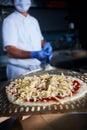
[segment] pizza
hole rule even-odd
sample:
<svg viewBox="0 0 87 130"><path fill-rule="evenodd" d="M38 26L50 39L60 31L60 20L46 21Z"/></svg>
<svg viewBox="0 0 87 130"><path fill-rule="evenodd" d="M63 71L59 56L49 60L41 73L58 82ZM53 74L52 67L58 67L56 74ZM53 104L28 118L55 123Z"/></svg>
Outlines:
<svg viewBox="0 0 87 130"><path fill-rule="evenodd" d="M78 78L66 75L65 76L62 72L60 75L56 74L52 74L46 73L45 74L41 74L37 76L37 75L30 76L26 76L23 78L16 79L10 82L11 83L7 86L6 87L6 94L8 99L11 103L16 104L22 106L46 106L56 104L62 104L71 101L76 100L84 95L87 91L87 87L86 83L79 79Z"/></svg>

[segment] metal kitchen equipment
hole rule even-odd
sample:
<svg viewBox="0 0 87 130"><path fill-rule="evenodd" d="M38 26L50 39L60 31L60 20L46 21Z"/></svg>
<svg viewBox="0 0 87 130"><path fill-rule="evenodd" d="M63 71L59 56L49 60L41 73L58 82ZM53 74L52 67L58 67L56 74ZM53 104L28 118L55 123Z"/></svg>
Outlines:
<svg viewBox="0 0 87 130"><path fill-rule="evenodd" d="M56 105L56 104L49 106L28 106L24 107L26 106L21 106L10 103L7 98L5 91L5 87L13 80L15 79L11 79L11 80L6 82L0 89L0 115L3 116L20 116L32 114L42 114L57 113L79 112L87 112L87 93L81 98L77 100L71 101L64 104L60 104ZM73 71L53 69L54 70L49 70L45 71L41 70L34 72L36 71L29 73L27 73L16 78L22 78L26 76L30 76L43 74L45 73L54 74L58 74L65 73L63 74L79 78L80 79L86 83L87 83L87 75L86 75L76 72Z"/></svg>

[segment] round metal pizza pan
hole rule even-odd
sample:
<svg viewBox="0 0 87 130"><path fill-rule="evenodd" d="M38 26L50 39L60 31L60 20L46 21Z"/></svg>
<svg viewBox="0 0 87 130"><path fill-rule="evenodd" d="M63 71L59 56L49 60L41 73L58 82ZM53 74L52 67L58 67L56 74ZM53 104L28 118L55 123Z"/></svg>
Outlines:
<svg viewBox="0 0 87 130"><path fill-rule="evenodd" d="M5 87L12 81L15 79L12 79L10 80L5 83L4 84L0 89L0 115L3 116L18 116L22 115L37 114L41 114L58 113L62 113L79 112L87 112L87 93L85 93L83 97L79 98L78 99L73 101L69 101L63 104L60 104L56 105L56 104L49 106L21 106L13 104L12 103L8 101L5 91ZM51 70L45 71L41 70L34 72L36 71L29 73L27 73L23 75L17 77L18 79L21 78L21 79L25 77L25 76L29 76L38 75L46 73L53 74L59 74L64 73L66 75L75 77L81 80L87 84L87 75L82 74L77 72L66 70L56 69Z"/></svg>

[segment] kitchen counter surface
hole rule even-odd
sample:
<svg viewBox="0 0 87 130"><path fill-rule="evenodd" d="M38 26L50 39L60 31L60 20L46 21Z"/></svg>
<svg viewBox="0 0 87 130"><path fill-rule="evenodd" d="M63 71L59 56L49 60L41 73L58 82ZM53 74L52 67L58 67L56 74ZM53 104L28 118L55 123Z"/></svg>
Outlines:
<svg viewBox="0 0 87 130"><path fill-rule="evenodd" d="M51 61L55 63L57 61L58 62L62 62L67 61L76 60L84 58L87 58L87 51L81 50L76 50L78 51L74 50L62 50L58 51L54 51L53 54L53 59L52 60L54 61ZM57 58L58 58L58 59L57 60Z"/></svg>
<svg viewBox="0 0 87 130"><path fill-rule="evenodd" d="M46 114L34 115L24 116L22 120L20 120L20 124L22 127L21 126L20 129L18 129L19 128L19 127L18 125L17 127L17 129L11 129L10 130L55 130L53 129L58 130L81 130L85 129L86 130L87 128L87 113L77 113L61 114L57 114L53 113L55 114ZM3 121L5 119L6 122L7 120L11 118L3 118L2 117ZM0 130L4 130L2 129L0 129ZM16 125L18 124L14 124ZM1 119L0 120L1 122Z"/></svg>

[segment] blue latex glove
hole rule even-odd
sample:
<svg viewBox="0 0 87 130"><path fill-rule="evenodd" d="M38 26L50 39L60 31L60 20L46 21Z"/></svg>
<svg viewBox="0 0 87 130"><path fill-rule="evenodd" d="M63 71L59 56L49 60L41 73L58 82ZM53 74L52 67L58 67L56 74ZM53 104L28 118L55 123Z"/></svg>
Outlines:
<svg viewBox="0 0 87 130"><path fill-rule="evenodd" d="M41 51L31 51L30 55L32 59L33 58L36 58L42 62L45 57L45 53L42 49Z"/></svg>
<svg viewBox="0 0 87 130"><path fill-rule="evenodd" d="M52 54L50 55L46 55L46 63L49 64L50 64L51 58L52 60L53 55Z"/></svg>
<svg viewBox="0 0 87 130"><path fill-rule="evenodd" d="M46 42L43 49L47 54L47 55L51 55L53 50L51 45L50 42Z"/></svg>
<svg viewBox="0 0 87 130"><path fill-rule="evenodd" d="M53 50L51 45L48 41L44 46L43 50L44 50L46 58L46 63L49 64L53 56L52 53Z"/></svg>

